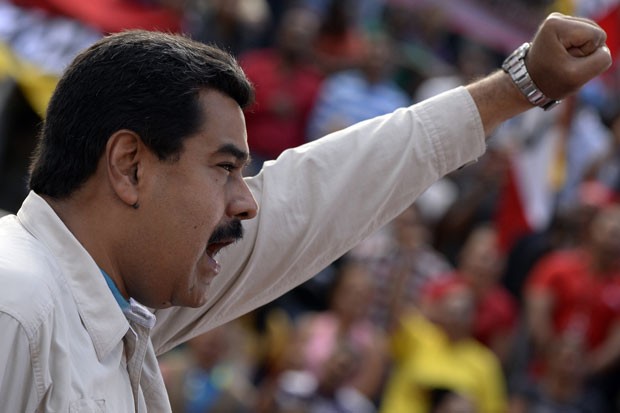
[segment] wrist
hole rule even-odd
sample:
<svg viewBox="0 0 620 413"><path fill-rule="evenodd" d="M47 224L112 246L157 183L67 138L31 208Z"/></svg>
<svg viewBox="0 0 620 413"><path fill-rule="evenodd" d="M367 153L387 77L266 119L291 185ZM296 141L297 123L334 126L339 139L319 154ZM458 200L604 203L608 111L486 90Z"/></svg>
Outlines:
<svg viewBox="0 0 620 413"><path fill-rule="evenodd" d="M529 73L525 60L531 45L530 43L524 43L505 59L502 65L503 71L508 74L516 87L520 92L528 101L531 105L540 107L546 111L556 106L560 101L547 97L534 82Z"/></svg>
<svg viewBox="0 0 620 413"><path fill-rule="evenodd" d="M530 102L524 93L520 90L518 86L507 72L501 70L498 72L501 76L503 81L505 93L507 94L507 99L514 101L516 105L524 111L530 110L536 106Z"/></svg>
<svg viewBox="0 0 620 413"><path fill-rule="evenodd" d="M499 70L485 78L467 86L467 88L474 100L478 109L487 138L493 130L500 124L506 120L532 108L532 105L514 84L508 74Z"/></svg>

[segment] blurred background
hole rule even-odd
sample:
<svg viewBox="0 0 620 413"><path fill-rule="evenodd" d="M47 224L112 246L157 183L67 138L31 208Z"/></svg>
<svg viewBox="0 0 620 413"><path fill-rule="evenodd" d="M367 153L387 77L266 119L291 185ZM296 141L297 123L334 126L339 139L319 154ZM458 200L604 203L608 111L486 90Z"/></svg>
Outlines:
<svg viewBox="0 0 620 413"><path fill-rule="evenodd" d="M446 176L426 191L408 210L306 283L265 307L197 338L161 357L161 365L175 413L242 412L273 413L500 413L620 413L620 71L617 64L549 113L534 109L506 123L489 139L487 154L476 163ZM222 47L237 57L256 89L256 102L245 111L253 163L245 173L256 174L264 161L276 158L281 152L350 125L420 101L494 71L511 51L532 37L542 19L554 11L592 19L605 28L613 57L620 53L620 0L0 0L0 215L16 212L27 194L28 165L49 98L62 71L79 51L109 33L136 28L179 33Z"/></svg>

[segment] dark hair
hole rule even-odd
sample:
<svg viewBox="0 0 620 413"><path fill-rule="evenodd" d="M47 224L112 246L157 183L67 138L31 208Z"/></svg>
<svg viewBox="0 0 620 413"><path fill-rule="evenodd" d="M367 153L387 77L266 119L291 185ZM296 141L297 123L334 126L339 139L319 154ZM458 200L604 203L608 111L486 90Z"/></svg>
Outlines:
<svg viewBox="0 0 620 413"><path fill-rule="evenodd" d="M184 139L196 132L203 121L198 99L200 90L210 89L219 91L232 98L243 108L250 104L253 98L252 86L234 58L220 49L177 35L136 30L114 34L102 39L78 55L62 76L50 101L30 170L30 188L38 193L57 198L66 197L81 186L95 171L109 137L118 130L127 129L136 132L145 144L162 160L176 160L182 149Z"/></svg>
<svg viewBox="0 0 620 413"><path fill-rule="evenodd" d="M432 388L428 390L429 402L429 412L433 413L437 411L443 404L447 399L454 395L458 395L458 393L451 389L445 388Z"/></svg>

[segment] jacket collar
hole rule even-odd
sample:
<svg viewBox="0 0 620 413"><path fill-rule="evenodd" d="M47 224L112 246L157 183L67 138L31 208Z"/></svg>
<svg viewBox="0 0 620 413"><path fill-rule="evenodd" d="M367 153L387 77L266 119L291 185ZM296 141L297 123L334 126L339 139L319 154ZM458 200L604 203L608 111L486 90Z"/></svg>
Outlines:
<svg viewBox="0 0 620 413"><path fill-rule="evenodd" d="M93 343L98 359L102 360L117 346L129 329L129 324L114 297L96 263L43 198L31 191L25 200L17 215L21 223L33 236L44 244L57 261L70 288L82 321Z"/></svg>

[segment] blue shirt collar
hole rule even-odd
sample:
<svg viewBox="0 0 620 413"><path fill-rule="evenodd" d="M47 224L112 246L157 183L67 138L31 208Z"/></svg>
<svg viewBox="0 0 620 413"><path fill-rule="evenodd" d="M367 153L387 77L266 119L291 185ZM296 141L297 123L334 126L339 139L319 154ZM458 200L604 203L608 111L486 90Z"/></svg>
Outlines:
<svg viewBox="0 0 620 413"><path fill-rule="evenodd" d="M124 311L130 309L130 304L128 300L124 298L120 291L114 282L108 274L104 270L100 269L100 270L104 277L108 286L109 287L121 309Z"/></svg>

